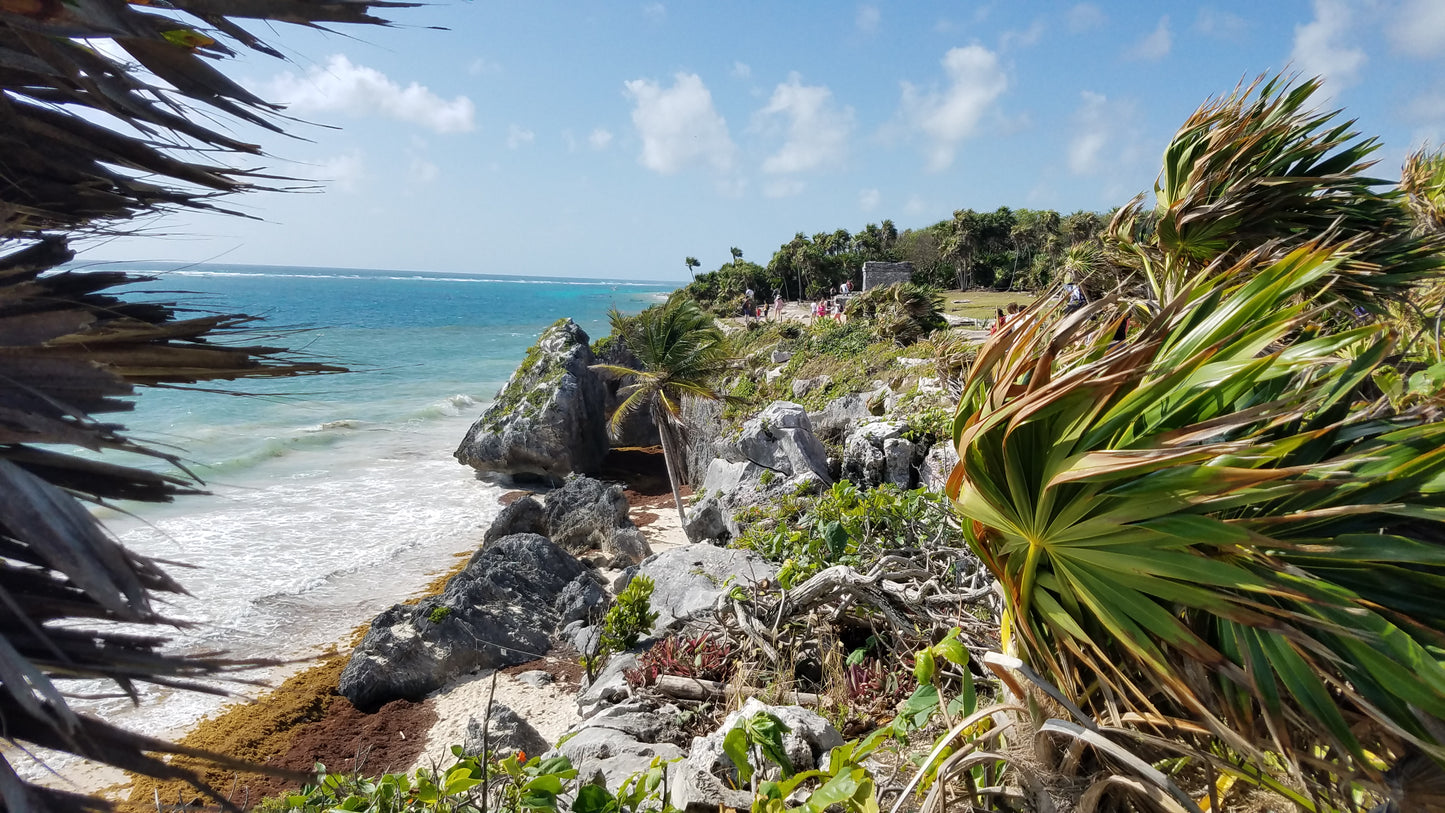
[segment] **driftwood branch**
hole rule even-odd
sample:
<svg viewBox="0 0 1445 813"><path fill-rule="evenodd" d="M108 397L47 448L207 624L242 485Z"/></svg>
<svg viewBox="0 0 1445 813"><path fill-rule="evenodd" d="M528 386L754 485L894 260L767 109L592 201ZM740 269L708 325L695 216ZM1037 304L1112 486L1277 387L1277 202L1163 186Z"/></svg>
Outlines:
<svg viewBox="0 0 1445 813"><path fill-rule="evenodd" d="M659 693L678 699L701 701L719 698L738 698L764 696L769 692L766 688L746 686L732 686L716 681L670 675L662 675L657 678L655 687ZM798 692L784 692L779 699L790 704L805 706L828 705L828 699L817 694Z"/></svg>

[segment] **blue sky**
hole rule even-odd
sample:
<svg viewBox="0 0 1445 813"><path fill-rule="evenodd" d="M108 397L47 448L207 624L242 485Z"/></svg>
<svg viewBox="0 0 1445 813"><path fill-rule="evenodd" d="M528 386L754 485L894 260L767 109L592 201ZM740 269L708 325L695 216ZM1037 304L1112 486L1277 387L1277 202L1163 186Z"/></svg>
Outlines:
<svg viewBox="0 0 1445 813"><path fill-rule="evenodd" d="M1137 2L946 2L866 3L502 2L471 0L388 12L396 26L322 33L281 26L267 36L291 61L253 55L231 62L227 71L301 120L288 139L237 125L237 133L266 147L266 170L317 181L311 193L251 194L229 201L260 221L183 213L146 223L148 234L89 245L81 258L254 263L640 279L684 279L683 257L697 255L706 271L728 261L730 245L762 264L797 231L854 230L889 217L901 229L925 226L963 208L1109 209L1152 187L1166 139L1201 102L1259 74L1289 69L1326 76L1327 103L1358 119L1361 132L1381 138L1379 176L1394 178L1404 154L1420 143L1445 141L1445 0L1281 0L1200 4Z"/></svg>

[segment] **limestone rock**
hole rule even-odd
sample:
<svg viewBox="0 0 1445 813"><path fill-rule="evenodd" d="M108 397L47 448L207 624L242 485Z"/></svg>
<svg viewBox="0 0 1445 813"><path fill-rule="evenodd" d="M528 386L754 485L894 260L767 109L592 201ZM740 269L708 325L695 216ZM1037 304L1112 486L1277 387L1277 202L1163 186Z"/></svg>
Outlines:
<svg viewBox="0 0 1445 813"><path fill-rule="evenodd" d="M795 398L801 398L814 391L824 389L832 383L832 377L826 374L809 379L797 379L792 382L792 393Z"/></svg>
<svg viewBox="0 0 1445 813"><path fill-rule="evenodd" d="M474 555L462 571L449 580L442 593L412 605L395 605L376 617L340 675L338 691L364 712L395 699L419 700L455 676L484 668L501 668L534 659L548 650L559 620L552 606L568 583L584 572L582 564L543 536L522 534L502 538Z"/></svg>
<svg viewBox="0 0 1445 813"><path fill-rule="evenodd" d="M651 553L649 547L628 516L629 509L622 487L609 485L586 476L574 476L568 478L562 487L549 493L544 500L543 509L549 536L558 545L577 556L594 549L601 552L600 565L608 567L624 567L635 564Z"/></svg>
<svg viewBox="0 0 1445 813"><path fill-rule="evenodd" d="M719 502L715 497L709 496L694 504L687 512L687 519L684 525L684 530L689 540L695 542L712 541L718 543L725 543L732 535L725 519Z"/></svg>
<svg viewBox="0 0 1445 813"><path fill-rule="evenodd" d="M527 533L546 536L548 532L542 504L530 496L525 496L504 507L485 532L483 546L489 546L498 539L514 534Z"/></svg>
<svg viewBox="0 0 1445 813"><path fill-rule="evenodd" d="M596 471L609 447L606 430L606 390L600 378L588 367L595 362L586 333L570 319L563 319L546 329L486 412L473 424L454 455L461 462L485 473L556 483L569 473Z"/></svg>
<svg viewBox="0 0 1445 813"><path fill-rule="evenodd" d="M755 417L745 423L736 447L751 462L789 477L797 476L810 472L827 480L826 450L813 433L806 411L798 404L780 401L771 404Z"/></svg>
<svg viewBox="0 0 1445 813"><path fill-rule="evenodd" d="M849 433L844 443L844 456L842 462L842 477L861 487L872 488L886 482L906 481L911 479L911 466L912 444L907 442L907 447L894 443L894 467L890 470L885 445L890 441L901 440L906 422L874 419L857 424ZM908 463L902 463L900 456L906 447L908 455ZM890 474L896 476L898 480L891 479Z"/></svg>
<svg viewBox="0 0 1445 813"><path fill-rule="evenodd" d="M684 755L682 749L666 739L678 737L676 723L679 712L675 706L632 701L603 710L572 729L554 752L567 756L578 773L578 784L599 783L615 793L626 779L648 769L655 758L670 760Z"/></svg>
<svg viewBox="0 0 1445 813"><path fill-rule="evenodd" d="M686 759L669 767L669 779L672 805L689 813L710 813L722 807L742 809L751 806L751 794L731 789L740 786L735 766L723 750L722 743L728 732L741 720L762 712L770 713L779 718L789 730L783 736L783 745L795 772L819 768L827 759L828 752L845 742L838 731L815 712L796 706L769 706L754 698L749 698L740 709L728 715L717 730L705 737L694 738ZM753 766L768 776L777 772L770 762Z"/></svg>
<svg viewBox="0 0 1445 813"><path fill-rule="evenodd" d="M810 421L818 437L834 441L842 439L854 424L872 416L866 396L855 393L842 396L828 403L821 412L809 414Z"/></svg>
<svg viewBox="0 0 1445 813"><path fill-rule="evenodd" d="M603 617L611 602L611 598L592 573L588 572L578 576L568 583L558 595L554 603L554 609L558 617L558 624L567 625L575 621L597 622Z"/></svg>
<svg viewBox="0 0 1445 813"><path fill-rule="evenodd" d="M911 441L903 438L890 438L882 442L882 449L884 460L883 480L905 490L912 486L912 463L915 446Z"/></svg>
<svg viewBox="0 0 1445 813"><path fill-rule="evenodd" d="M525 752L528 756L539 755L549 750L551 746L532 725L507 706L493 701L490 711L472 715L468 720L462 746L464 753L468 755L482 755L484 747L494 757L520 751Z"/></svg>
<svg viewBox="0 0 1445 813"><path fill-rule="evenodd" d="M774 364L784 364L791 360L793 354L791 351L775 350L771 354L771 362Z"/></svg>
<svg viewBox="0 0 1445 813"><path fill-rule="evenodd" d="M745 586L776 577L777 566L767 562L753 552L705 545L692 545L666 551L652 556L642 563L638 571L654 580L655 586L650 602L651 609L659 614L651 634L658 636L695 615L703 613L713 607L729 582Z"/></svg>
<svg viewBox="0 0 1445 813"><path fill-rule="evenodd" d="M631 696L631 688L625 678L625 671L638 666L638 657L634 652L613 653L601 670L577 697L579 715L584 719L590 718L604 708L623 701Z"/></svg>

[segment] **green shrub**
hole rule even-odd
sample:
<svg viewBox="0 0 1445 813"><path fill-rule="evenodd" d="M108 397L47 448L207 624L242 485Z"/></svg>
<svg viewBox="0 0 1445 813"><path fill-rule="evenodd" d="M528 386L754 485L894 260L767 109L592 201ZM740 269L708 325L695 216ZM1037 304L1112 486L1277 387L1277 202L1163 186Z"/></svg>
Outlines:
<svg viewBox="0 0 1445 813"><path fill-rule="evenodd" d="M441 624L452 612L452 608L444 606L437 606L431 610L428 616L428 620L434 624Z"/></svg>
<svg viewBox="0 0 1445 813"><path fill-rule="evenodd" d="M635 646L642 635L648 633L659 615L650 609L650 601L655 585L649 577L640 574L634 576L606 614L603 622L601 636L601 646L607 653L628 650Z"/></svg>

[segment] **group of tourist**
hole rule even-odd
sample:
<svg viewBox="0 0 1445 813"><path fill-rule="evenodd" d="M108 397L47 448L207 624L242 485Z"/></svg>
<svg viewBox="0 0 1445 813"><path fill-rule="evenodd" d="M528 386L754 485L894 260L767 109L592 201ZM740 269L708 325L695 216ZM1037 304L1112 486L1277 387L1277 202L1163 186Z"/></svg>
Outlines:
<svg viewBox="0 0 1445 813"><path fill-rule="evenodd" d="M785 301L781 292L776 293L774 299L770 302L763 300L760 306L753 288L746 288L740 303L740 314L745 322L783 320ZM845 280L841 285L830 288L829 296L818 300L804 309L804 315L813 317L813 321L824 318L831 318L841 323L846 320L843 304L837 298L839 294L846 295L853 293L853 283Z"/></svg>

